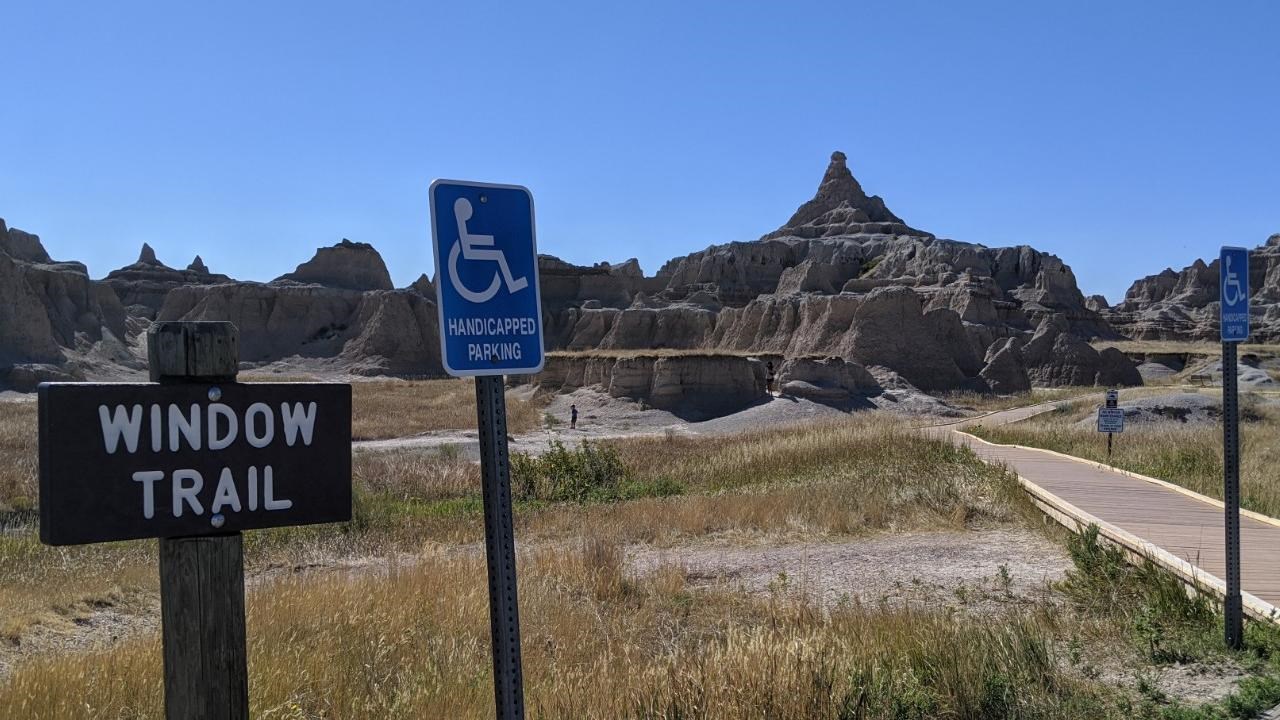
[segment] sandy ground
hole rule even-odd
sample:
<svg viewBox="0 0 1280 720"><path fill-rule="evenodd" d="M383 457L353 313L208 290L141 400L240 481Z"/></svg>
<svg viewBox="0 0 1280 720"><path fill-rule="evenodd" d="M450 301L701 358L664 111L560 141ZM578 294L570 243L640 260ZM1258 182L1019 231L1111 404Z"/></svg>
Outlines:
<svg viewBox="0 0 1280 720"><path fill-rule="evenodd" d="M810 543L760 547L696 546L655 549L643 546L631 547L627 554L630 568L639 574L667 564L682 568L689 583L696 586L721 586L758 595L781 593L797 596L826 608L855 601L865 605L940 607L984 611L1035 603L1052 597L1050 583L1060 580L1072 563L1062 546L1029 529L1002 528L990 530L881 534L830 543Z"/></svg>

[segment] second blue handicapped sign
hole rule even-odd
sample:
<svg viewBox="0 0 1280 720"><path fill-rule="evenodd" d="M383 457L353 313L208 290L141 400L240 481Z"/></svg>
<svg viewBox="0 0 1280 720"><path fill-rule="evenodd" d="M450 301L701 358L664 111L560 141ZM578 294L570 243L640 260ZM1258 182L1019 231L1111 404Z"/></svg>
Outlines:
<svg viewBox="0 0 1280 720"><path fill-rule="evenodd" d="M443 367L452 376L527 374L539 372L543 364L543 334L533 204L530 192L525 187L439 179L431 184L430 199Z"/></svg>
<svg viewBox="0 0 1280 720"><path fill-rule="evenodd" d="M1221 338L1222 342L1242 342L1248 339L1250 326L1249 311L1249 282L1248 249L1239 247L1222 247L1220 254L1220 316Z"/></svg>

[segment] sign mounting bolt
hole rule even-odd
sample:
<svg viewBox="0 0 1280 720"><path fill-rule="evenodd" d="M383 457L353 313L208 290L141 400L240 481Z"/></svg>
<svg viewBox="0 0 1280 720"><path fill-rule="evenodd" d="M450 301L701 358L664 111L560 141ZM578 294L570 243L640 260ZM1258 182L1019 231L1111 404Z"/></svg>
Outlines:
<svg viewBox="0 0 1280 720"><path fill-rule="evenodd" d="M213 515L210 520L212 527L217 528L221 528L225 522L225 518L223 514L219 513Z"/></svg>
<svg viewBox="0 0 1280 720"><path fill-rule="evenodd" d="M217 386L209 388L207 396L211 402L219 402L222 396L222 391Z"/></svg>

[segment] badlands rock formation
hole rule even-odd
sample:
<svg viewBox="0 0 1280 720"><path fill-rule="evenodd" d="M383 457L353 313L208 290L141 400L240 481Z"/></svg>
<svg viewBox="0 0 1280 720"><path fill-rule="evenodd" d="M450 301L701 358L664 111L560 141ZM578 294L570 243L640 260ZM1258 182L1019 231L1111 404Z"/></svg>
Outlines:
<svg viewBox="0 0 1280 720"><path fill-rule="evenodd" d="M184 285L199 285L229 283L230 277L212 274L198 254L186 270L179 270L169 267L158 260L153 249L144 242L138 260L132 264L110 272L102 283L114 290L118 299L133 315L154 319L169 292Z"/></svg>
<svg viewBox="0 0 1280 720"><path fill-rule="evenodd" d="M231 282L216 284L186 284L167 293L156 320L229 320L239 327L241 361L249 363L267 363L296 359L354 374L438 375L442 373L434 293L428 296L417 286L402 290L393 290L389 274L379 254L368 244L344 240L337 245L319 249L313 259L298 266L297 270L269 283Z"/></svg>
<svg viewBox="0 0 1280 720"><path fill-rule="evenodd" d="M547 304L547 325L554 329L555 346L570 349L713 349L800 357L833 353L866 365L889 367L923 390L992 389L992 378L1001 391L1023 388L1032 381L1050 383L1099 375L1099 359L1084 339L1118 336L1081 294L1070 268L1055 257L1026 246L996 249L938 238L905 225L878 197L868 196L849 171L845 155L835 152L816 193L783 227L755 241L716 246L667 262L653 278L611 276L607 265L571 270L558 263L557 273L609 283L612 292L575 294L567 289L552 294L562 301ZM1021 345L1007 347L992 370L983 375L986 365L997 357L990 349L1012 337L1030 340L1035 329L1048 318L1086 349L1072 356L1088 365L1077 372L1047 370L1026 376Z"/></svg>
<svg viewBox="0 0 1280 720"><path fill-rule="evenodd" d="M839 404L849 403L861 397L876 395L882 393L882 387L872 374L861 365L838 357L815 358L804 357L787 359L781 366L776 381L778 388L784 396L802 397L820 402Z"/></svg>
<svg viewBox="0 0 1280 720"><path fill-rule="evenodd" d="M57 262L51 259L36 235L9 228L0 218L0 382L20 390L30 390L40 381L82 379L95 362L113 362L125 366L137 362L125 348L126 312L110 287L90 280L84 265L73 262Z"/></svg>
<svg viewBox="0 0 1280 720"><path fill-rule="evenodd" d="M1069 332L1069 324L1059 316L1044 319L1033 336L1021 349L1022 360L1029 378L1034 382L1048 386L1071 385L1132 386L1143 384L1136 366L1119 350L1107 348L1100 352L1084 341Z"/></svg>
<svg viewBox="0 0 1280 720"><path fill-rule="evenodd" d="M1219 336L1218 259L1208 262L1199 259L1179 272L1166 268L1163 272L1137 280L1128 290L1123 301L1104 313L1114 327L1128 337L1147 340L1217 340ZM1250 252L1249 279L1251 298L1251 340L1262 342L1280 341L1280 234L1276 234Z"/></svg>
<svg viewBox="0 0 1280 720"><path fill-rule="evenodd" d="M372 246L366 243L358 243L345 239L332 247L320 248L311 260L298 266L294 272L286 274L276 279L276 284L290 281L301 284L311 284L357 291L390 290L394 287L389 273L381 257Z"/></svg>
<svg viewBox="0 0 1280 720"><path fill-rule="evenodd" d="M538 376L522 379L548 390L571 390L583 387L596 387L615 397L633 399L691 420L698 420L737 411L763 399L766 394L765 366L761 359L720 355L659 356L655 355L599 356L580 355L576 356L553 355L547 359L543 372Z"/></svg>
<svg viewBox="0 0 1280 720"><path fill-rule="evenodd" d="M997 249L939 238L909 226L878 197L864 192L839 151L833 155L816 193L781 227L757 240L715 246L669 261L652 277L645 276L636 260L579 267L547 255L538 258L548 350L700 350L775 357L788 363L798 390L832 398L859 388L866 372L893 372L895 380L929 391L961 389L1013 392L1037 384L1134 382L1121 357L1094 352L1086 340L1116 335L1098 311L1104 304L1082 297L1071 271L1060 259L1025 246ZM242 360L251 365L281 363L306 371L416 375L441 375L434 285L424 274L407 289L395 290L384 262L371 245L344 240L270 282L246 282L211 273L199 256L184 270L167 267L145 245L138 261L94 283L77 263L52 263L35 237L6 227L0 251L0 374L25 363L74 372L91 352L127 368L140 368L142 330L154 320L230 320L240 327ZM747 384L746 362L665 357L643 373L615 358L605 386L661 407L680 383L713 406L719 371ZM838 371L806 359L830 357L858 366ZM606 376L584 368L582 374L565 373L562 384Z"/></svg>

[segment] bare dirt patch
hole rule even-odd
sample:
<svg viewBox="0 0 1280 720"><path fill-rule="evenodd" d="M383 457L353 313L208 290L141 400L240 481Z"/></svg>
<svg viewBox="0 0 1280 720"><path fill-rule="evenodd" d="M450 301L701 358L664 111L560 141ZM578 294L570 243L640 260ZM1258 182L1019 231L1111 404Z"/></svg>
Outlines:
<svg viewBox="0 0 1280 720"><path fill-rule="evenodd" d="M125 640L157 632L159 628L160 612L159 597L149 595L140 595L126 608L103 604L55 623L43 622L26 628L20 638L0 638L0 679L4 678L26 659L48 655L86 652L110 648Z"/></svg>
<svg viewBox="0 0 1280 720"><path fill-rule="evenodd" d="M840 603L941 606L978 611L1033 604L1051 598L1050 583L1061 579L1072 563L1062 547L1037 532L1019 527L977 531L915 533L871 536L837 543L810 543L763 547L697 546L656 549L635 545L626 553L632 571L643 574L666 564L682 567L691 586L726 586L759 595L782 593L799 596L827 608Z"/></svg>

